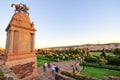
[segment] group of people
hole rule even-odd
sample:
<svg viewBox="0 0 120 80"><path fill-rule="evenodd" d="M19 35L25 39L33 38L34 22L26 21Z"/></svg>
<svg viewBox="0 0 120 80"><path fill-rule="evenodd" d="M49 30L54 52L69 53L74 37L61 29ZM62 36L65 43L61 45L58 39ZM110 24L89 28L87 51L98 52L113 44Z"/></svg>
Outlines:
<svg viewBox="0 0 120 80"><path fill-rule="evenodd" d="M53 64L52 67L52 74L57 74L58 73L60 69L57 65Z"/></svg>
<svg viewBox="0 0 120 80"><path fill-rule="evenodd" d="M52 73L53 74L57 74L59 72L60 68L56 65L54 64L51 66L50 62L46 63L48 62L44 62L43 66L44 72L45 72L47 68L51 68L52 70L51 69Z"/></svg>
<svg viewBox="0 0 120 80"><path fill-rule="evenodd" d="M62 69L61 65L59 68L58 65L54 64L52 64L52 67L49 61L48 63L46 62L44 62L43 67L45 73L47 68L51 68L52 75L53 73L54 75L58 73L58 72L62 70ZM75 62L72 66L71 64L72 68L72 72L74 73L79 72L79 61L78 60L76 61Z"/></svg>
<svg viewBox="0 0 120 80"><path fill-rule="evenodd" d="M44 62L43 67L45 73L47 67L50 68L51 66L49 62L47 63L48 62Z"/></svg>
<svg viewBox="0 0 120 80"><path fill-rule="evenodd" d="M76 63L72 65L73 73L75 73L75 71L79 72L79 62L74 62Z"/></svg>

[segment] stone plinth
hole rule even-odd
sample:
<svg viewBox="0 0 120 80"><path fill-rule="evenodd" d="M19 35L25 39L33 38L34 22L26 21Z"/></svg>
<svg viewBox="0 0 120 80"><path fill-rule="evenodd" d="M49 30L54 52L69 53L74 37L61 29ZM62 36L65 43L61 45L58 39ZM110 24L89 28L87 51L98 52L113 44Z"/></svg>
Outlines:
<svg viewBox="0 0 120 80"><path fill-rule="evenodd" d="M34 41L35 31L37 30L35 30L33 22L31 22L29 16L24 13L20 12L18 12L14 14L7 28L6 29L7 33L6 48L5 54L7 55L7 56L5 60L5 65L6 65L11 69L12 69L15 74L22 80L30 80L38 75L37 69L37 65L36 56L34 49Z"/></svg>

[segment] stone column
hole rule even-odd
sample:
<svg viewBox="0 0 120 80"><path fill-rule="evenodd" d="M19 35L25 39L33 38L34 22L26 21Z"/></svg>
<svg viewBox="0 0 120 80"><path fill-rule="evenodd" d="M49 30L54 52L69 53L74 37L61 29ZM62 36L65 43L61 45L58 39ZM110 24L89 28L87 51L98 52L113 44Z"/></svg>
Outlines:
<svg viewBox="0 0 120 80"><path fill-rule="evenodd" d="M31 43L30 41L31 45L31 52L35 51L34 50L35 43L34 39L35 35L34 33L31 33Z"/></svg>
<svg viewBox="0 0 120 80"><path fill-rule="evenodd" d="M6 33L6 44L5 48L6 46L5 53L8 53L8 38L9 40L8 35L10 34Z"/></svg>
<svg viewBox="0 0 120 80"><path fill-rule="evenodd" d="M35 33L33 33L33 41L32 39L33 43L32 51L34 51L35 43L34 39L35 41L34 37L35 39Z"/></svg>
<svg viewBox="0 0 120 80"><path fill-rule="evenodd" d="M9 43L8 49L8 53L13 53L13 42L14 34L14 30L10 30L9 33L11 35L8 35L9 40L8 44Z"/></svg>

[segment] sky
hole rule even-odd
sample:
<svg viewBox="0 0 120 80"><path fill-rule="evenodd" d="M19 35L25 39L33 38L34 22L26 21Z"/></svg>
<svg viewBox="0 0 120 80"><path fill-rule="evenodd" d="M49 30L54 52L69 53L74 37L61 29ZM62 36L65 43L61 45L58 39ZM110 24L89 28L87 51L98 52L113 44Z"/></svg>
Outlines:
<svg viewBox="0 0 120 80"><path fill-rule="evenodd" d="M28 5L30 10L28 11L30 14L29 16L32 22L33 21L34 22L36 30L37 30L35 36L35 48L55 47L60 46L78 45L87 44L97 44L98 42L102 44L105 43L111 43L115 42L119 43L120 41L120 15L120 0L2 0L0 3L0 47L5 48L6 40L6 34L5 30L14 13L14 9L16 8L12 8L11 5L13 3L17 4L21 3L26 4Z"/></svg>

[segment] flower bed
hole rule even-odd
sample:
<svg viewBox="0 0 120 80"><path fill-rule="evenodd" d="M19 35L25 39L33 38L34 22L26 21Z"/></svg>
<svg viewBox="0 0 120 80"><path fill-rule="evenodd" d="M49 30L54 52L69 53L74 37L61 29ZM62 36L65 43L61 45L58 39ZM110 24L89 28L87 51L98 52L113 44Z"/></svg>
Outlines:
<svg viewBox="0 0 120 80"><path fill-rule="evenodd" d="M87 76L79 74L80 75L76 74L73 74L66 71L62 71L61 74L71 77L77 80L99 80L96 78Z"/></svg>

